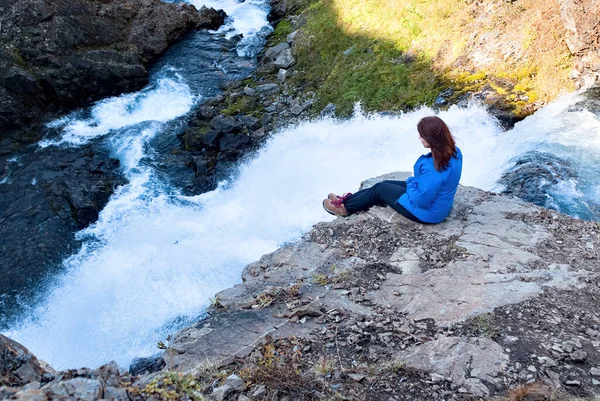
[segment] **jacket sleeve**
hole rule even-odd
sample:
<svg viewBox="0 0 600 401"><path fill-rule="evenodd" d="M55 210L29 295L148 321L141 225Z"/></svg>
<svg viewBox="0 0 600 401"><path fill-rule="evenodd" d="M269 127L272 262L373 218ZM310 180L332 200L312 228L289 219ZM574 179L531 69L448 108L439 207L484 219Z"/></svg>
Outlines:
<svg viewBox="0 0 600 401"><path fill-rule="evenodd" d="M437 194L442 184L442 178L437 171L433 171L426 167L422 167L420 177L414 177L409 181L407 179L407 193L409 200L419 208L426 208L430 206Z"/></svg>

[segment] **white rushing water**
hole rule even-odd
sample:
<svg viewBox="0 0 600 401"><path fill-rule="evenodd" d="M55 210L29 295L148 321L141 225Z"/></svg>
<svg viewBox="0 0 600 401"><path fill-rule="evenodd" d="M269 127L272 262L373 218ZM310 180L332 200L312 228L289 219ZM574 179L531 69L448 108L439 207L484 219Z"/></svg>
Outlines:
<svg viewBox="0 0 600 401"><path fill-rule="evenodd" d="M227 24L223 25L218 32L226 33L226 37L230 38L236 35L242 35L242 39L238 48L238 54L241 56L249 56L256 53L264 43L264 39L271 30L271 28L267 21L267 16L269 12L268 2L261 0L247 0L243 1L235 0L184 0L199 9L203 6L216 9L222 9L227 14L228 18Z"/></svg>
<svg viewBox="0 0 600 401"><path fill-rule="evenodd" d="M58 369L99 365L113 359L125 368L133 357L157 353L156 344L190 320L200 316L215 293L239 282L242 268L286 242L295 240L317 222L332 219L321 207L321 200L330 192L355 191L361 180L393 171L410 171L414 162L424 151L417 136L416 125L419 119L435 112L426 108L402 115L366 117L360 113L348 121L318 120L291 127L274 135L254 158L241 165L235 179L214 191L195 197L182 197L155 178L155 172L142 161L153 154L149 141L158 135L164 135L169 122L188 113L199 99L181 77L159 79L144 91L105 100L95 105L85 117L75 114L56 121L53 126L62 130L62 137L40 144L77 146L99 137L106 137L114 155L119 158L130 183L118 189L100 215L98 222L78 234L85 242L81 251L65 260L65 273L57 279L45 299L6 334L27 346L32 352ZM587 111L568 113L566 109L578 99L572 96L550 105L517 125L513 130L504 133L483 107L475 105L462 109L454 107L439 114L451 127L464 154L464 170L461 183L487 189L498 189L497 182L512 158L533 149L544 149L559 153L581 168L583 184L564 182L565 190L586 196L600 195L594 174L598 174L598 168L585 170L584 166L600 159L600 121ZM211 5L224 9L230 17L229 24L222 32L243 33L249 42L266 26L266 2L226 0ZM193 1L196 6L212 3Z"/></svg>

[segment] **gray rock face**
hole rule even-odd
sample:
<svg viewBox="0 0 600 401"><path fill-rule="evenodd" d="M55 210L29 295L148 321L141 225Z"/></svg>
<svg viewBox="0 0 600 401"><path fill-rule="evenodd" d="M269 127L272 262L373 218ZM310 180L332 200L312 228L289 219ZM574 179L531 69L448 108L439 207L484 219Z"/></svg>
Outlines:
<svg viewBox="0 0 600 401"><path fill-rule="evenodd" d="M191 5L168 3L157 0L95 1L88 0L9 0L2 2L0 49L0 148L7 149L11 143L10 139L26 142L38 139L35 132L26 137L21 132L24 127L75 107L79 107L98 99L140 89L148 82L147 66L171 44L193 29L200 28L214 29L223 23L225 14L211 9L203 9L200 13Z"/></svg>
<svg viewBox="0 0 600 401"><path fill-rule="evenodd" d="M577 89L590 86L599 80L600 76L600 45L597 40L600 35L600 27L597 22L600 11L600 4L592 0L585 0L581 1L573 0L560 0L561 18L566 31L566 37L565 39L570 51L575 57L575 72L572 76L575 80Z"/></svg>
<svg viewBox="0 0 600 401"><path fill-rule="evenodd" d="M550 254L536 251L537 247L553 237L548 226L527 222L527 216L537 216L543 209L517 199L500 196L469 187L460 187L450 216L439 225L420 225L406 219L389 208L373 207L369 211L317 225L297 243L288 245L247 266L242 273L243 283L217 294L220 303L225 309L204 321L177 334L173 340L171 361L176 370L194 370L198 360L210 359L218 364L230 362L233 357L247 355L264 336L283 337L291 334L297 337L310 338L317 325L314 320L326 311L335 310L351 316L371 316L383 309L406 315L408 319L434 319L436 324L444 326L489 312L500 306L516 303L535 297L546 288L576 288L584 285L579 280L592 274L580 269L574 269L568 252ZM486 383L491 382L504 357L499 346L490 340L472 341L446 340L431 346L431 356L447 352L471 355L482 353L490 357L484 365L473 365L471 375L462 375L461 384L467 392L481 396L487 395ZM345 277L366 275L371 266L384 266L388 273L381 276L375 290L361 292L335 289L335 286L307 284L319 277ZM259 294L285 292L294 283L303 283L302 306L281 306L276 314L256 303ZM388 179L405 179L407 174L394 173L365 181L363 187ZM459 374L455 372L432 371L448 377ZM454 347L461 352L449 352Z"/></svg>
<svg viewBox="0 0 600 401"><path fill-rule="evenodd" d="M495 383L497 375L504 370L504 365L508 360L508 356L503 351L502 347L490 339L480 338L471 339L455 337L448 337L432 341L407 351L397 353L396 360L404 366L440 375L446 378L450 378L454 384L465 387L469 392L478 396L484 396L489 395L489 391L483 382Z"/></svg>
<svg viewBox="0 0 600 401"><path fill-rule="evenodd" d="M13 161L8 157L0 156L0 180L6 180L0 187L0 266L9 266L0 277L0 293L5 294L2 314L16 313L18 306L17 297L28 298L30 289L45 275L55 273L66 252L71 252L77 245L72 232L82 229L97 219L98 215L116 188L125 183L118 160L111 158L107 150L97 145L87 145L81 148L62 149L55 147L47 148L42 152L31 152L20 155L18 161ZM40 260L54 267L48 270L40 269Z"/></svg>

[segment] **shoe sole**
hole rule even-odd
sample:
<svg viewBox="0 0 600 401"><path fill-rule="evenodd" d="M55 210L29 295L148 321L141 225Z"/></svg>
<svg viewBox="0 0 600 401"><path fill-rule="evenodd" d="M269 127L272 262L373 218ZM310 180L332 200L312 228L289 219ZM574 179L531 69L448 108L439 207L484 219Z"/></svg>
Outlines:
<svg viewBox="0 0 600 401"><path fill-rule="evenodd" d="M332 215L337 216L336 214L330 211L326 208L324 202L326 201L323 201L322 204L323 207L326 212Z"/></svg>

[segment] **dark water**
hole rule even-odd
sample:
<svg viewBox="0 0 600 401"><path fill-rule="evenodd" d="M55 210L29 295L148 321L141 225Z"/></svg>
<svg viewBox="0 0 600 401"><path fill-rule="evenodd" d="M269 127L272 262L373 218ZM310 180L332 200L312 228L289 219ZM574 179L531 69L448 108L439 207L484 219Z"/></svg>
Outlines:
<svg viewBox="0 0 600 401"><path fill-rule="evenodd" d="M49 287L53 287L53 279L65 269L60 260L77 252L81 245L81 238L76 238L75 233L82 228L67 212L57 212L56 202L65 202L62 198L49 195L48 188L70 172L63 166L92 163L94 158L86 157L90 152L101 155L103 161L108 161L111 157L119 158L111 138L142 130L151 123L144 121L112 131L110 137L100 136L91 140L83 146L50 146L42 149L35 144L22 154L0 157L0 275L0 330L9 329L12 321L38 302ZM228 40L224 36L205 32L195 32L169 49L150 69L150 89L162 80L175 79L188 85L195 104L220 93L220 88L229 81L242 79L248 76L256 67L256 57L244 58L237 54L239 38ZM145 150L156 159L168 154L180 145L176 135L187 126L187 121L193 114L186 114L163 125L161 135L150 143L155 148ZM92 107L76 111L65 117L65 121L93 119ZM69 187L84 191L97 184L82 174L79 178L84 181ZM45 136L48 141L60 137L62 125L55 128L47 128ZM114 169L114 174L122 176L126 165ZM86 171L94 167L81 165L82 170ZM188 170L181 161L181 172ZM170 180L175 177L164 176L164 180ZM257 37L258 45L263 37ZM135 101L131 107L136 107Z"/></svg>

